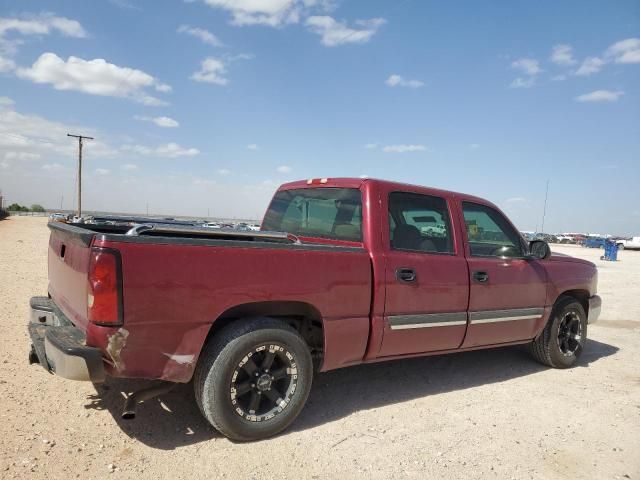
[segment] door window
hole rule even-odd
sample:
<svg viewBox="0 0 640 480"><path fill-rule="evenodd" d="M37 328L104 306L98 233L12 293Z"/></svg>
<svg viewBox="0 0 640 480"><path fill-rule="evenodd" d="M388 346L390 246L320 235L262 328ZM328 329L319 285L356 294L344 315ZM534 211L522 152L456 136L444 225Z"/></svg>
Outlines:
<svg viewBox="0 0 640 480"><path fill-rule="evenodd" d="M523 246L519 235L511 226L504 216L494 209L487 206L463 201L463 211L471 256L508 257L523 257Z"/></svg>
<svg viewBox="0 0 640 480"><path fill-rule="evenodd" d="M443 198L406 192L392 192L389 198L390 231L391 249L406 250L430 253L453 253L453 246L450 221L446 202Z"/></svg>

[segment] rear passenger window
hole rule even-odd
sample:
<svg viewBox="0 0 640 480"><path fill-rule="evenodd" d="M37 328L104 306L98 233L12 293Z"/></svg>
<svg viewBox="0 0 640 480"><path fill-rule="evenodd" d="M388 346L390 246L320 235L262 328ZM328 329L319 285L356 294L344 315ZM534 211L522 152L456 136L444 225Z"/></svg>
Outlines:
<svg viewBox="0 0 640 480"><path fill-rule="evenodd" d="M389 197L390 235L392 249L415 251L430 253L453 253L453 245L451 227L446 200L439 197L403 192L392 192Z"/></svg>

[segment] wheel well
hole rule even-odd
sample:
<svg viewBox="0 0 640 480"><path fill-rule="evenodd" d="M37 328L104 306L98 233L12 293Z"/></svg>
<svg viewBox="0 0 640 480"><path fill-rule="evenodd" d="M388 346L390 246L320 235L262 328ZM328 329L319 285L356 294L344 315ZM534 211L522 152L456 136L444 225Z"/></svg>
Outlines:
<svg viewBox="0 0 640 480"><path fill-rule="evenodd" d="M586 290L576 289L574 290L569 290L562 293L558 298L563 297L561 296L571 297L579 301L583 308L586 314L588 315L589 305L589 299L590 293Z"/></svg>
<svg viewBox="0 0 640 480"><path fill-rule="evenodd" d="M214 322L208 334L205 344L219 331L234 321L240 321L244 318L255 317L268 317L280 319L295 329L304 339L309 347L315 365L320 366L324 351L324 335L322 317L319 311L309 303L289 301L268 301L266 302L256 302L239 305L231 308L221 314Z"/></svg>

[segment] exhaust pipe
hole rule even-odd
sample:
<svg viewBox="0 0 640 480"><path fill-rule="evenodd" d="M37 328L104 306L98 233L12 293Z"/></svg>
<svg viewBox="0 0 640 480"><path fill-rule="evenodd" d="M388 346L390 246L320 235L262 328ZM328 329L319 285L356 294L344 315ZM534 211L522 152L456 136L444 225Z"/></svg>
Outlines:
<svg viewBox="0 0 640 480"><path fill-rule="evenodd" d="M121 417L128 420L136 418L136 412L138 404L155 397L167 393L175 387L175 383L171 383L167 382L162 384L147 388L133 393L126 398L123 411Z"/></svg>

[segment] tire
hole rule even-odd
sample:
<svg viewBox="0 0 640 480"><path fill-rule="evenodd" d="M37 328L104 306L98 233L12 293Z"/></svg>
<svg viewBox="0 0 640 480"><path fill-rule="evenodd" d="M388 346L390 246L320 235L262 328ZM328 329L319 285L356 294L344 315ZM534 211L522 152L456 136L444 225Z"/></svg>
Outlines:
<svg viewBox="0 0 640 480"><path fill-rule="evenodd" d="M530 345L530 352L537 361L545 365L555 368L568 368L574 365L582 353L587 337L587 316L582 305L575 298L563 296L558 299L553 309L548 322L543 331Z"/></svg>
<svg viewBox="0 0 640 480"><path fill-rule="evenodd" d="M196 400L203 415L220 433L235 441L247 441L263 439L277 434L287 428L295 419L304 407L312 385L313 367L309 347L297 331L282 321L267 317L261 317L235 321L224 328L209 341L200 358L194 377L194 387ZM268 362L267 357L271 358L271 364L265 369Z"/></svg>
<svg viewBox="0 0 640 480"><path fill-rule="evenodd" d="M619 250L623 250L625 249L624 244L619 243L620 244L617 244L618 251Z"/></svg>

